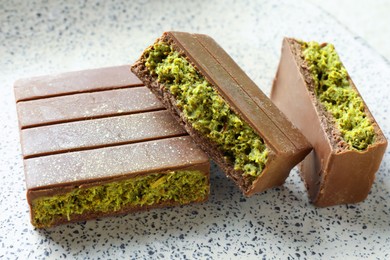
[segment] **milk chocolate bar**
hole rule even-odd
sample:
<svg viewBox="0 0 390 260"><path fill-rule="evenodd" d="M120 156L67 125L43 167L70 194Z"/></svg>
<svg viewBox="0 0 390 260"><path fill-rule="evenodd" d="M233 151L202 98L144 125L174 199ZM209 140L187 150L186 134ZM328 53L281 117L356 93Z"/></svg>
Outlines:
<svg viewBox="0 0 390 260"><path fill-rule="evenodd" d="M245 195L249 196L275 186L283 184L291 169L305 157L311 150L311 146L298 129L294 127L278 109L217 43L206 35L177 32L166 32L153 45L146 49L138 61L132 66L132 70L143 82L161 101L193 138L196 143L212 158L239 187Z"/></svg>
<svg viewBox="0 0 390 260"><path fill-rule="evenodd" d="M209 160L202 150L197 147L188 135L155 97L130 70L130 65L90 70L19 80L14 86L19 123L27 189L27 198L30 208L32 224L40 229L61 224L159 207L179 205L205 201L209 193Z"/></svg>
<svg viewBox="0 0 390 260"><path fill-rule="evenodd" d="M284 38L281 59L272 90L271 99L302 132L313 146L314 149L301 164L301 175L306 185L310 199L316 206L323 207L341 204L360 202L366 198L370 190L379 167L387 145L386 139L348 74L332 44L319 44L315 42L304 42L289 38Z"/></svg>

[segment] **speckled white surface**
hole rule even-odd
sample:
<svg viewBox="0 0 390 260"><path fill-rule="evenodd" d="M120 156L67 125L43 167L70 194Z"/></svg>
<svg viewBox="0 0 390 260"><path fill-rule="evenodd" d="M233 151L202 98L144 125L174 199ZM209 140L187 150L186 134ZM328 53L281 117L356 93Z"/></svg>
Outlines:
<svg viewBox="0 0 390 260"><path fill-rule="evenodd" d="M209 34L220 43L268 95L278 62L282 38L286 35L308 40L329 41L335 43L343 61L386 136L390 137L390 121L388 116L390 87L390 64L320 9L303 1L280 1L276 2L254 1L154 1L141 0L117 2L79 1L73 5L58 1L24 1L0 2L0 79L1 84L0 107L0 258L10 259L77 258L81 259L94 258L233 258L237 256L257 259L262 258L372 258L390 259L390 155L387 151L369 197L361 204L318 209L309 204L303 184L294 169L284 186L245 199L235 186L214 166L212 173L212 190L209 202L203 204L158 210L62 226L47 230L36 230L30 224L25 192L24 178L12 85L17 78L81 69L130 63L136 59L143 49L165 30L181 30Z"/></svg>

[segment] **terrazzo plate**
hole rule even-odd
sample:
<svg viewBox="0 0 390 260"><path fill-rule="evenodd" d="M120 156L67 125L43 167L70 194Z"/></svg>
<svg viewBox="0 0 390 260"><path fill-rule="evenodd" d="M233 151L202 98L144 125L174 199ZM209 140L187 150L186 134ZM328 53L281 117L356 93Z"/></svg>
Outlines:
<svg viewBox="0 0 390 260"><path fill-rule="evenodd" d="M130 63L136 60L144 48L166 30L178 30L209 34L225 49L260 87L265 93L269 93L280 55L280 50L283 36L297 37L306 40L328 41L334 43L344 63L387 138L390 130L388 114L390 87L390 64L357 37L319 8L302 1L151 1L142 0L117 2L80 1L73 5L54 1L24 1L0 2L0 65L1 71L0 126L0 259L53 259L72 258L87 259L120 258L131 259L150 258L154 259L185 258L271 258L293 259L367 258L390 259L390 154L387 150L370 194L364 202L354 205L345 205L326 208L316 208L309 203L303 184L295 168L283 186L246 199L214 164L212 168L210 201L202 204L156 210L65 225L46 230L38 230L31 227L25 193L24 177L12 84L17 78L61 72Z"/></svg>

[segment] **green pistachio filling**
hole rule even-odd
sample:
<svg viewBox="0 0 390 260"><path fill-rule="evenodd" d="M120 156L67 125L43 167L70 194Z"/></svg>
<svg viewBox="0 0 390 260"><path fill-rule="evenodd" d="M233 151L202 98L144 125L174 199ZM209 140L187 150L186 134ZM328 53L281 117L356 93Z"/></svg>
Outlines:
<svg viewBox="0 0 390 260"><path fill-rule="evenodd" d="M209 82L181 55L167 44L162 42L158 42L145 53L146 62L146 66L153 76L157 76L158 82L164 85L169 92L176 98L176 105L183 113L187 120L191 123L192 127L216 144L223 153L224 158L234 164L234 169L242 171L244 176L253 181L256 177L260 175L264 168L268 157L268 150L263 141L246 122L239 117L213 88Z"/></svg>
<svg viewBox="0 0 390 260"><path fill-rule="evenodd" d="M181 204L185 204L196 201L200 201L206 198L209 192L209 185L207 176L199 171L173 171L171 172L147 175L86 188L77 188L67 193L48 197L43 197L35 199L32 203L33 219L33 224L38 227L46 227L51 226L58 218L66 218L70 221L73 215L94 212L114 212L130 206L140 207L165 202L177 202Z"/></svg>
<svg viewBox="0 0 390 260"><path fill-rule="evenodd" d="M366 149L369 145L373 143L375 135L374 129L364 110L364 105L362 100L358 93L352 88L348 78L348 74L332 44L320 45L316 42L301 42L304 59L308 62L310 71L313 77L315 85L315 94L327 111L331 113L344 141L348 143L351 149L362 150Z"/></svg>

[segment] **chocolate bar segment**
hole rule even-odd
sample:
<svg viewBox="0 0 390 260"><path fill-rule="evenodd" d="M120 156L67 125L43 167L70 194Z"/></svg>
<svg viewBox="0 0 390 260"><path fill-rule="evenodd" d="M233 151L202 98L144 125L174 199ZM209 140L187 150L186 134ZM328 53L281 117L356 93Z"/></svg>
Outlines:
<svg viewBox="0 0 390 260"><path fill-rule="evenodd" d="M203 164L207 165L204 154L200 152L193 143L190 137L186 135L187 136L159 139L131 144L67 153L56 154L54 155L37 157L25 160L26 181L28 189L37 189L43 187L59 187L62 189L63 184L67 183L72 186L87 183L105 180L103 179L127 178L132 175L135 176L147 172L155 173L160 172L184 169Z"/></svg>
<svg viewBox="0 0 390 260"><path fill-rule="evenodd" d="M160 111L153 111L145 113L141 113L90 120L86 120L24 129L21 133L22 147L23 156L26 158L35 157L41 155L68 152L108 146L146 141L152 139L172 137L185 135L186 133L183 128L174 121L169 113L165 109Z"/></svg>
<svg viewBox="0 0 390 260"><path fill-rule="evenodd" d="M19 123L22 128L34 127L43 125L56 124L64 122L78 121L85 119L91 119L130 114L164 109L163 105L158 100L146 87L142 86L129 87L125 88L93 92L81 93L77 94L32 100L17 103L17 108L19 115ZM128 103L129 99L140 100L144 102L138 102ZM84 109L79 109L81 104Z"/></svg>
<svg viewBox="0 0 390 260"><path fill-rule="evenodd" d="M124 75L129 70L127 65L120 66L103 68L86 70L71 72L49 75L17 80L14 85L14 89L16 101L22 101L43 98L87 92L126 88L136 86L143 86L142 82L133 74Z"/></svg>
<svg viewBox="0 0 390 260"><path fill-rule="evenodd" d="M360 95L354 84L337 58L334 62L330 60L325 64L332 64L328 71L334 70L331 75L326 75L327 72L317 72L318 78L313 75L313 70L319 69L318 65L309 64L308 56L304 55L305 47L307 43L301 42L294 39L285 38L283 42L282 53L278 71L275 78L271 94L271 99L302 132L313 146L314 150L306 157L301 166L301 175L306 185L310 199L316 206L323 207L341 204L360 202L366 198L370 190L387 145L387 142L382 132ZM357 118L350 113L357 113L362 114L361 118L371 124L366 126L369 132L364 134L367 138L367 144L361 145L366 141L349 141L344 132L349 130L349 134L359 132L359 125L353 121ZM325 51L324 47L331 48L328 44L317 45L320 52L314 53L313 57L321 58ZM330 100L319 95L324 91L328 91L336 99ZM351 103L338 104L339 100L347 100L352 96L358 106ZM333 104L337 104L335 109L343 111L334 114L327 108ZM341 121L337 122L337 117L350 125L344 130L339 128L345 124ZM330 57L338 54L331 52L322 57ZM338 78L345 73L345 78ZM342 110L341 107L350 107ZM309 55L307 50L305 54ZM320 81L324 81L323 85ZM364 122L360 124L368 124Z"/></svg>
<svg viewBox="0 0 390 260"><path fill-rule="evenodd" d="M205 35L176 32L167 32L146 50L138 61L132 66L132 70L152 91L163 103L177 120L182 124L195 141L225 172L238 185L245 195L249 196L275 186L283 184L291 169L310 152L311 147L303 135L285 117L214 40Z"/></svg>
<svg viewBox="0 0 390 260"><path fill-rule="evenodd" d="M115 215L152 208L185 204L205 201L209 193L209 160L148 89L129 71L129 66L121 66L92 70L75 72L35 79L18 80L15 91L21 134L28 202L30 206L32 224L40 229L64 223L85 220L98 217ZM64 88L68 81L73 83L71 88Z"/></svg>

